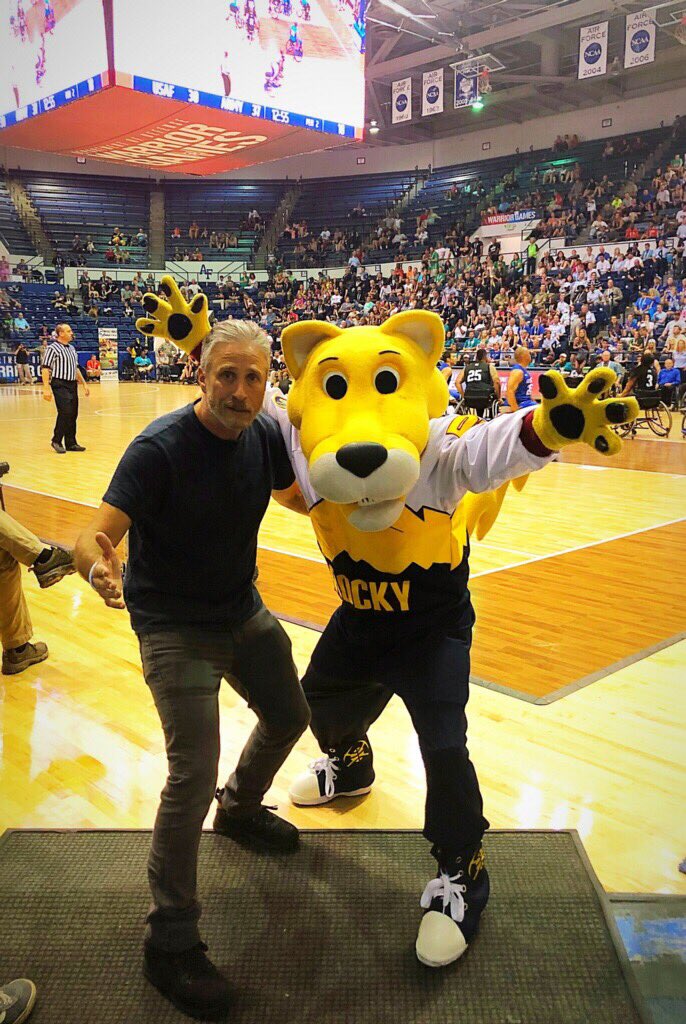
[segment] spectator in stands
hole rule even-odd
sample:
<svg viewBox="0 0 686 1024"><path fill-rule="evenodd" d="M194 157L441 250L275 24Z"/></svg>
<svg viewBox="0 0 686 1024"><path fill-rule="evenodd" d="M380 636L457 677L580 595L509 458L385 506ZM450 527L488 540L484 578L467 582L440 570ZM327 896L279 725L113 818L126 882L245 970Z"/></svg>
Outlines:
<svg viewBox="0 0 686 1024"><path fill-rule="evenodd" d="M100 382L101 378L101 366L100 362L95 354L92 354L86 364L86 379L89 381L93 381Z"/></svg>
<svg viewBox="0 0 686 1024"><path fill-rule="evenodd" d="M5 282L9 280L10 276L10 265L8 260L6 256L2 255L0 257L0 281Z"/></svg>
<svg viewBox="0 0 686 1024"><path fill-rule="evenodd" d="M15 274L19 275L25 280L27 280L29 275L29 268L26 262L23 257L22 257L16 265L15 268Z"/></svg>
<svg viewBox="0 0 686 1024"><path fill-rule="evenodd" d="M31 328L22 311L19 310L13 321L14 332L20 334L28 332Z"/></svg>
<svg viewBox="0 0 686 1024"><path fill-rule="evenodd" d="M188 238L192 240L197 240L200 236L200 228L197 222L193 220L190 225L188 231Z"/></svg>
<svg viewBox="0 0 686 1024"><path fill-rule="evenodd" d="M678 408L679 402L679 394L681 383L681 375L679 370L675 366L674 359L669 357L665 359L664 368L660 369L658 376L658 383L662 400L668 407Z"/></svg>
<svg viewBox="0 0 686 1024"><path fill-rule="evenodd" d="M180 378L180 383L192 385L196 384L197 380L197 371L199 364L192 356L188 356L183 367Z"/></svg>
<svg viewBox="0 0 686 1024"><path fill-rule="evenodd" d="M155 350L157 373L157 380L163 382L169 382L171 378L171 370L176 354L176 348L170 341L163 341Z"/></svg>
<svg viewBox="0 0 686 1024"><path fill-rule="evenodd" d="M83 243L78 232L73 237L71 245L71 250L75 253L80 253L83 249Z"/></svg>
<svg viewBox="0 0 686 1024"><path fill-rule="evenodd" d="M148 236L143 227L140 227L135 237L137 244L142 247L147 246L148 242Z"/></svg>

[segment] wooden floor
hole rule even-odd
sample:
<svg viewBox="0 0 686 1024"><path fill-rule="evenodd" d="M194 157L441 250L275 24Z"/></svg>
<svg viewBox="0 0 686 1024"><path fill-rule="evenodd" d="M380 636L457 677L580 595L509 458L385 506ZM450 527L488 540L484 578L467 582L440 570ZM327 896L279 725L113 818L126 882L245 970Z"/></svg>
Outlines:
<svg viewBox="0 0 686 1024"><path fill-rule="evenodd" d="M483 543L473 544L473 592L479 618L473 672L535 701L567 694L550 706L537 706L493 689L472 687L469 746L480 775L488 815L494 827L577 827L603 883L609 890L686 892L686 879L676 869L686 852L684 785L686 641L646 654L684 631L683 565L686 536L686 444L638 439L627 446L617 463L561 462L530 478L523 493L509 495L498 523ZM50 644L51 659L17 677L1 677L0 828L11 826L150 826L165 772L161 730L140 670L137 646L125 614L104 608L81 581L73 577L43 593L27 575L26 586L37 636ZM54 456L48 444L54 410L41 402L38 390L0 389L0 456L12 465L5 489L8 509L44 536L71 541L98 501L127 442L152 418L193 398L193 389L176 386L102 384L82 405L78 438L89 450L81 455ZM372 732L380 772L373 794L356 804L306 811L287 806L288 781L318 752L310 734L304 737L280 773L270 796L293 822L312 827L420 827L423 810L423 772L416 741L403 705L394 700ZM261 589L268 606L292 619L320 627L335 604L329 576L307 520L271 506L261 534ZM222 699L222 772L228 773L251 726L252 715L226 686ZM299 667L303 670L319 633L288 621ZM598 677L598 681L574 692L576 683Z"/></svg>

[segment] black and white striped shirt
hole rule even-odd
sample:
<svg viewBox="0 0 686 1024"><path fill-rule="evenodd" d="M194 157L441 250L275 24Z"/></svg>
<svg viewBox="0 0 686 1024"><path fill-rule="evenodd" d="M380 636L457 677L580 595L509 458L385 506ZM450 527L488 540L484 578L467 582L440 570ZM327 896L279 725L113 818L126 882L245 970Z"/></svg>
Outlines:
<svg viewBox="0 0 686 1024"><path fill-rule="evenodd" d="M56 380L75 381L78 362L76 349L72 344L64 345L56 340L47 345L42 365L52 371L52 381Z"/></svg>

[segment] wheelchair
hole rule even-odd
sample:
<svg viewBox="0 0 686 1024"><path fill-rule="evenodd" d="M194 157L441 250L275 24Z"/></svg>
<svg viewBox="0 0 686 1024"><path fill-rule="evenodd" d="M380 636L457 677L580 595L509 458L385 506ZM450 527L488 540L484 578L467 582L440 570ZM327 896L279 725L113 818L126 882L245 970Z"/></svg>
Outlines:
<svg viewBox="0 0 686 1024"><path fill-rule="evenodd" d="M640 411L638 417L633 423L621 424L614 428L619 437L633 439L637 434L638 430L648 430L657 436L664 438L668 437L672 426L672 412L661 399L658 390L636 390L632 393L638 402Z"/></svg>
<svg viewBox="0 0 686 1024"><path fill-rule="evenodd" d="M462 415L477 414L481 419L490 420L496 418L499 410L499 400L491 388L486 392L480 389L465 388L464 396L458 403L456 409L457 413Z"/></svg>

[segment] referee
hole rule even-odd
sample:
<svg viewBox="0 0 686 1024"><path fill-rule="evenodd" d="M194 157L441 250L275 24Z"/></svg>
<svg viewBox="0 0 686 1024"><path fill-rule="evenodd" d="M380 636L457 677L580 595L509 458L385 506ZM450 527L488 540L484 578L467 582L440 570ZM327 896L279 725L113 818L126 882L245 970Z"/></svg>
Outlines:
<svg viewBox="0 0 686 1024"><path fill-rule="evenodd" d="M73 339L73 329L66 323L57 325L54 339L47 345L41 368L41 373L43 384L43 400L50 402L54 394L57 416L52 441L52 449L60 454L70 451L80 452L86 449L76 441L76 425L78 414L78 381L83 385L85 395L89 396L89 389L79 368L76 349L71 343Z"/></svg>

